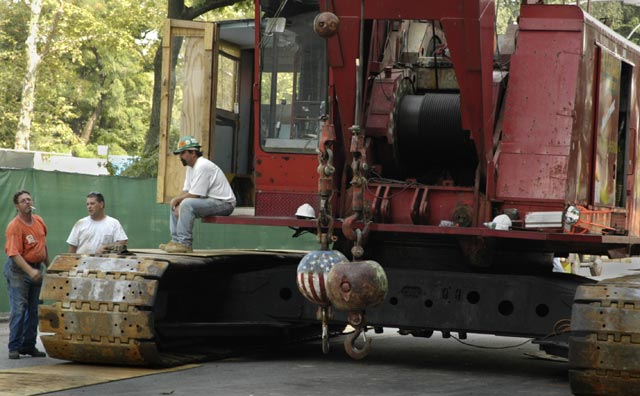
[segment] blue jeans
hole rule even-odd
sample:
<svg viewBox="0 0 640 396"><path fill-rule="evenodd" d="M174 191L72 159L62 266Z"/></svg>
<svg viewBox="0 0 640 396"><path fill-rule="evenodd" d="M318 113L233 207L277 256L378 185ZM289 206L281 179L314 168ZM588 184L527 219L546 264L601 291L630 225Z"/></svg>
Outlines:
<svg viewBox="0 0 640 396"><path fill-rule="evenodd" d="M235 205L231 203L222 201L212 198L187 198L182 200L179 206L179 218L176 218L173 210L170 211L170 229L172 241L177 242L186 246L192 246L192 232L195 218L218 215L219 216L226 216L232 213Z"/></svg>
<svg viewBox="0 0 640 396"><path fill-rule="evenodd" d="M41 282L36 283L31 280L29 276L18 267L9 257L4 268L4 274L7 280L7 285L10 305L9 332L9 351L28 351L35 348L37 335L39 294L42 286Z"/></svg>

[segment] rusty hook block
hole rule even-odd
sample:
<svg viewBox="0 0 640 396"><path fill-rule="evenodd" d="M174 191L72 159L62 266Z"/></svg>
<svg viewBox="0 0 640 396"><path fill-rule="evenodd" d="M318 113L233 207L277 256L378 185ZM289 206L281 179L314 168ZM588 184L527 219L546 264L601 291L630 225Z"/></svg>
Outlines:
<svg viewBox="0 0 640 396"><path fill-rule="evenodd" d="M358 360L365 358L371 350L371 338L367 339L365 333L362 326L358 326L353 333L347 336L344 342L345 350L348 355L352 358ZM361 333L363 334L364 344L362 348L358 348L356 345L356 341Z"/></svg>

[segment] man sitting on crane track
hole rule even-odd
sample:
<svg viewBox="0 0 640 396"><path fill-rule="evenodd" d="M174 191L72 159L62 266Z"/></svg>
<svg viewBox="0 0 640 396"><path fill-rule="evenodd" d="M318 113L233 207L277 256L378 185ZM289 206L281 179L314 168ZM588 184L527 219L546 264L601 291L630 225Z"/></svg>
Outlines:
<svg viewBox="0 0 640 396"><path fill-rule="evenodd" d="M171 212L170 225L171 241L166 244L161 244L160 248L170 253L192 253L192 233L195 217L201 218L208 216L229 216L233 211L236 204L236 199L232 189L223 171L215 164L202 156L201 145L196 138L189 136L184 136L180 140L174 154L178 155L183 165L187 167L183 191L170 202Z"/></svg>
<svg viewBox="0 0 640 396"><path fill-rule="evenodd" d="M120 253L126 249L128 238L122 226L118 220L105 214L105 201L102 193L94 191L88 194L86 198L86 206L89 216L82 218L76 222L66 242L69 246L68 253L89 254Z"/></svg>

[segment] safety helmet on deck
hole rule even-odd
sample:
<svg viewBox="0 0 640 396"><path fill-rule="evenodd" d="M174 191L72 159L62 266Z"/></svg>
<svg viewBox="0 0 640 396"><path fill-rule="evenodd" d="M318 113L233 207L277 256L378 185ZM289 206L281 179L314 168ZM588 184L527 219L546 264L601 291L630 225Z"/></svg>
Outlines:
<svg viewBox="0 0 640 396"><path fill-rule="evenodd" d="M201 146L199 142L195 137L189 136L182 136L179 141L176 150L173 151L174 154L179 154L184 151L189 150L200 150Z"/></svg>
<svg viewBox="0 0 640 396"><path fill-rule="evenodd" d="M303 205L299 206L295 214L296 217L300 218L313 219L317 216L315 216L315 211L311 205L307 203L303 204Z"/></svg>

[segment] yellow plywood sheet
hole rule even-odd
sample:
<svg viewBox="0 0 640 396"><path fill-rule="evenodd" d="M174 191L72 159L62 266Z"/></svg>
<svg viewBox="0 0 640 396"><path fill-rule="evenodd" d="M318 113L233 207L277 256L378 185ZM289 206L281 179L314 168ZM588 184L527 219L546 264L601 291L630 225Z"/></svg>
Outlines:
<svg viewBox="0 0 640 396"><path fill-rule="evenodd" d="M17 396L34 395L92 385L131 378L190 369L201 365L191 364L165 369L154 369L127 367L117 367L67 363L44 365L4 370L0 370L0 396Z"/></svg>
<svg viewBox="0 0 640 396"><path fill-rule="evenodd" d="M168 253L160 249L129 249L130 253L153 254L184 256L212 257L221 256L246 255L266 255L271 254L275 255L282 254L291 254L296 255L309 253L305 250L268 250L246 249L233 249L195 250L191 253Z"/></svg>

